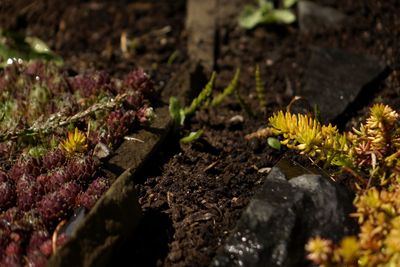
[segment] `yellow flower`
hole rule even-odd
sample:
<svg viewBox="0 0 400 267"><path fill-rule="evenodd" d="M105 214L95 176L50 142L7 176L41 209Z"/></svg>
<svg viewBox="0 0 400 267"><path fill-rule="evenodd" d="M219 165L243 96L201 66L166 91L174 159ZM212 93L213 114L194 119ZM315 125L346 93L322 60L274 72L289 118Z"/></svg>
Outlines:
<svg viewBox="0 0 400 267"><path fill-rule="evenodd" d="M73 155L77 153L82 153L86 151L87 147L85 134L79 131L76 127L74 132L68 132L68 137L64 141L60 143L59 147L68 155Z"/></svg>
<svg viewBox="0 0 400 267"><path fill-rule="evenodd" d="M348 236L348 237L343 238L340 244L340 248L339 248L335 251L342 257L344 262L349 264L354 263L354 262L357 258L357 254L359 250L359 245L357 240L356 237L352 236Z"/></svg>
<svg viewBox="0 0 400 267"><path fill-rule="evenodd" d="M388 125L386 126L393 126L396 122L399 116L398 113L388 106L383 104L375 104L375 105L371 107L370 111L371 115L370 116L367 120L367 127L372 128L382 128L384 123Z"/></svg>
<svg viewBox="0 0 400 267"><path fill-rule="evenodd" d="M386 249L387 254L392 255L390 254L400 253L400 229L398 226L400 218L400 217L396 217L398 218L393 219L392 223L392 227L393 227L388 234L385 241Z"/></svg>
<svg viewBox="0 0 400 267"><path fill-rule="evenodd" d="M318 264L323 264L327 262L331 257L333 252L332 245L333 245L331 241L317 236L317 237L310 239L306 245L305 249L308 254L307 259L311 260L313 263Z"/></svg>

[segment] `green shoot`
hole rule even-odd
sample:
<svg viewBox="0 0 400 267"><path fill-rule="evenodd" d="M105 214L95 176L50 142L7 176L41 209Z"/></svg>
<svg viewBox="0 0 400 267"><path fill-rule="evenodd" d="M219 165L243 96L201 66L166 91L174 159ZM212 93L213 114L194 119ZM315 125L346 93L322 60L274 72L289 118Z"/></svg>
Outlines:
<svg viewBox="0 0 400 267"><path fill-rule="evenodd" d="M63 61L61 57L55 54L45 43L45 42L35 37L25 37L16 33L5 30L0 28L0 67L4 67L12 61L19 60L33 60L38 59L49 60L53 61L58 64L62 64Z"/></svg>
<svg viewBox="0 0 400 267"><path fill-rule="evenodd" d="M209 81L196 98L194 99L189 107L182 107L178 100L174 97L170 97L169 104L169 111L170 115L174 120L177 125L183 126L186 118L194 113L198 109L206 103L210 98L212 93L213 85L215 80L216 74L214 71Z"/></svg>
<svg viewBox="0 0 400 267"><path fill-rule="evenodd" d="M182 126L184 125L185 117L186 117L185 114L184 110L181 106L179 102L176 97L170 97L169 104L169 111L170 115L174 120L176 124Z"/></svg>
<svg viewBox="0 0 400 267"><path fill-rule="evenodd" d="M199 130L195 132L192 132L187 136L180 139L180 142L183 143L189 143L194 141L200 138L204 132L203 130Z"/></svg>
<svg viewBox="0 0 400 267"><path fill-rule="evenodd" d="M197 97L194 99L189 107L184 108L184 112L186 116L191 115L207 101L209 100L211 96L214 83L215 82L216 74L214 71L209 81Z"/></svg>
<svg viewBox="0 0 400 267"><path fill-rule="evenodd" d="M239 17L239 25L246 29L251 29L255 28L258 24L271 24L275 23L282 24L289 24L293 23L296 19L296 17L293 11L288 8L292 7L298 0L283 0L282 4L283 8L279 9L275 8L274 4L270 1L266 0L258 0L258 7L247 5L244 8Z"/></svg>
<svg viewBox="0 0 400 267"><path fill-rule="evenodd" d="M235 73L234 77L233 78L227 87L221 93L214 97L211 103L212 106L216 106L220 105L225 98L226 97L230 95L236 90L238 83L240 75L240 68L238 68Z"/></svg>
<svg viewBox="0 0 400 267"><path fill-rule="evenodd" d="M265 111L267 103L266 102L266 97L264 84L261 77L260 68L258 64L256 65L255 74L256 90L258 99L260 104L260 108Z"/></svg>

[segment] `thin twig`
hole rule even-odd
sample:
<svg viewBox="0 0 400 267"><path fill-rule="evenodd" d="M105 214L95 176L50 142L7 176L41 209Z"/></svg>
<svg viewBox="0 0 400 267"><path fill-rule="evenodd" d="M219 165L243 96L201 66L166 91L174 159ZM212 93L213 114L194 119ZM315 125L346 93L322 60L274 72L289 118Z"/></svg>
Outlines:
<svg viewBox="0 0 400 267"><path fill-rule="evenodd" d="M109 110L113 109L122 103L122 101L126 98L127 94L121 94L112 99L105 103L96 103L91 106L85 110L77 113L71 116L66 117L61 113L57 113L53 114L44 122L35 121L31 127L9 131L0 134L0 142L14 140L22 136L34 135L41 134L47 134L52 132L58 128L73 123L91 115L99 111Z"/></svg>

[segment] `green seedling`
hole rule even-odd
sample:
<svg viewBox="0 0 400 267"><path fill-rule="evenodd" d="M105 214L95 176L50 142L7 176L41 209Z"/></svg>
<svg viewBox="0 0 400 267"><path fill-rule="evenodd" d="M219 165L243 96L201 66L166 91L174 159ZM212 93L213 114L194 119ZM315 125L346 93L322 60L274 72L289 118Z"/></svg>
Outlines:
<svg viewBox="0 0 400 267"><path fill-rule="evenodd" d="M210 99L216 76L216 72L213 72L211 77L209 81L199 94L191 103L190 107L182 107L177 98L175 97L170 97L169 105L169 109L170 115L174 120L176 125L183 127L185 122L185 119L189 116L193 115L194 112L204 106L206 106ZM187 136L182 138L180 142L187 143L191 142L197 139L202 135L203 131L201 130L196 132L192 132Z"/></svg>
<svg viewBox="0 0 400 267"><path fill-rule="evenodd" d="M267 140L268 145L273 148L277 150L280 150L281 146L280 142L277 138L273 137L268 137Z"/></svg>
<svg viewBox="0 0 400 267"><path fill-rule="evenodd" d="M200 138L204 132L203 130L199 130L195 132L192 132L187 136L180 139L180 142L183 143L190 143Z"/></svg>
<svg viewBox="0 0 400 267"><path fill-rule="evenodd" d="M62 58L54 53L46 44L45 42L40 39L36 37L25 37L19 34L15 33L2 29L0 29L0 67L4 67L14 61L26 61L39 59L52 61L58 64L62 64Z"/></svg>
<svg viewBox="0 0 400 267"><path fill-rule="evenodd" d="M260 106L261 110L265 111L267 103L266 100L266 96L264 84L261 77L260 68L258 64L256 66L255 73L256 91Z"/></svg>
<svg viewBox="0 0 400 267"><path fill-rule="evenodd" d="M237 93L237 87L239 82L240 72L239 67L236 71L234 76L227 87L214 97L212 97L212 93L214 84L216 78L216 74L217 73L213 72L211 77L207 84L201 91L198 96L194 99L188 107L183 107L175 97L171 97L169 103L169 109L170 115L173 119L176 125L183 127L186 119L194 114L194 112L202 108L210 105L214 107L220 105L225 98L235 92ZM181 142L186 143L192 142L197 139L203 134L202 130L190 133L189 135L181 139Z"/></svg>
<svg viewBox="0 0 400 267"><path fill-rule="evenodd" d="M276 8L272 1L264 0L258 0L258 7L250 5L246 5L241 13L239 17L239 25L246 29L252 29L261 24L271 24L275 23L280 24L290 24L295 22L296 18L295 14L290 9L295 3L296 5L297 0L284 0L282 3L282 8Z"/></svg>
<svg viewBox="0 0 400 267"><path fill-rule="evenodd" d="M201 108L204 104L207 105L211 97L214 84L216 76L216 72L213 72L211 77L209 81L197 97L194 99L189 107L184 108L185 115L187 116L191 115L197 110Z"/></svg>
<svg viewBox="0 0 400 267"><path fill-rule="evenodd" d="M225 98L233 93L236 89L239 81L240 75L240 68L238 68L235 73L234 77L233 78L229 84L221 93L214 97L211 103L212 106L217 106L221 104Z"/></svg>
<svg viewBox="0 0 400 267"><path fill-rule="evenodd" d="M211 96L216 74L214 71L209 81L199 94L191 103L190 107L182 107L177 98L175 97L170 97L169 104L169 109L170 115L179 126L183 126L187 117L192 115L195 111L206 105L209 100Z"/></svg>

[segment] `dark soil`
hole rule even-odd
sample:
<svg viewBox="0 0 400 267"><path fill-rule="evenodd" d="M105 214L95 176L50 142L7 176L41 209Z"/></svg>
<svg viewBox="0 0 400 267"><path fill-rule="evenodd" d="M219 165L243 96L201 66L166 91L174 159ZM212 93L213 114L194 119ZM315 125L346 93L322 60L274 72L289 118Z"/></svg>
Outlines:
<svg viewBox="0 0 400 267"><path fill-rule="evenodd" d="M240 93L256 115L251 116L242 110L236 100L230 97L220 107L202 110L195 115L184 128L181 135L185 135L194 130L203 129L205 133L199 140L187 145L179 144L179 135L172 132L157 155L150 159L145 168L135 177L139 199L144 215L138 231L119 248L110 262L110 266L127 266L122 262L129 262L133 266L208 266L218 248L233 228L242 211L269 171L283 153L270 148L264 140L245 141L244 136L266 125L267 119L272 112L285 107L303 84L303 78L312 46L343 48L349 51L375 56L388 65L391 74L379 85L376 95L363 96L363 107L350 111L348 127L358 123L367 111L367 105L376 102L384 102L398 110L400 105L400 3L396 0L346 1L316 1L335 8L348 15L351 19L342 29L315 35L301 33L297 24L289 26L262 26L248 32L237 26L236 17L243 3L254 1L220 0L220 4L228 8L219 21L216 68L218 72L217 91L227 85L237 67L241 66ZM160 90L186 59L185 1L49 1L4 0L0 5L0 27L40 37L65 59L68 68L73 72L79 72L94 68L107 70L117 75L123 75L136 66L140 66L151 74ZM255 91L254 72L256 64L260 65L267 92L267 111L260 110ZM120 41L122 31L127 33L128 38L137 38L137 47L129 55L121 52ZM172 63L167 62L174 53L178 57Z"/></svg>

